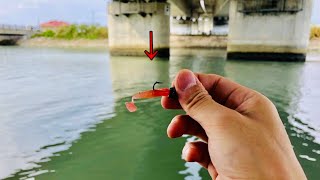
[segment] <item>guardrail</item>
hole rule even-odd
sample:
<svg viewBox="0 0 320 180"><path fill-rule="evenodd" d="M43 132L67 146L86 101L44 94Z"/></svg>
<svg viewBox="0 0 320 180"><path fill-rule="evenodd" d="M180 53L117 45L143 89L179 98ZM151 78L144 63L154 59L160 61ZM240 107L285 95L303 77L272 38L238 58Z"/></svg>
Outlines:
<svg viewBox="0 0 320 180"><path fill-rule="evenodd" d="M17 31L30 31L35 32L40 30L41 29L37 26L26 26L16 25L0 24L0 30L4 30Z"/></svg>

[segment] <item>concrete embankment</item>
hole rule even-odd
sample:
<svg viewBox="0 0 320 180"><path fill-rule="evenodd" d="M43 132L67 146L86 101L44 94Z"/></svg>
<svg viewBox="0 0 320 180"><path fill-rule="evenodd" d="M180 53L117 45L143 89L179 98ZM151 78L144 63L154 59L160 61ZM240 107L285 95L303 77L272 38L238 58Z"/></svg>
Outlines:
<svg viewBox="0 0 320 180"><path fill-rule="evenodd" d="M27 47L47 47L66 48L83 48L102 49L107 49L108 47L108 39L104 39L92 40L85 39L67 40L58 39L40 38L33 38L31 39L19 41L19 45Z"/></svg>
<svg viewBox="0 0 320 180"><path fill-rule="evenodd" d="M48 47L71 48L78 48L76 47L85 48L108 48L108 39L96 40L81 39L71 40L56 39L42 38L31 38L33 39L23 40L19 42L19 45L27 47ZM171 35L170 40L170 47L173 48L227 48L227 36L196 36L176 35ZM148 44L146 46L148 49Z"/></svg>
<svg viewBox="0 0 320 180"><path fill-rule="evenodd" d="M316 39L310 40L308 50L308 52L315 52L320 53L320 38Z"/></svg>
<svg viewBox="0 0 320 180"><path fill-rule="evenodd" d="M224 49L227 48L228 38L228 36L204 36L206 35L200 36L191 36L175 35L171 35L170 40L170 47L173 48L220 48ZM320 38L316 39L314 39L310 40L308 48L308 52L320 53Z"/></svg>
<svg viewBox="0 0 320 180"><path fill-rule="evenodd" d="M19 45L27 47L47 47L70 48L82 48L103 49L108 49L108 39L96 40L79 39L75 40L47 39L49 38L34 38L32 39L24 40L19 42ZM170 44L171 48L179 49L180 48L195 48L197 49L206 48L226 49L227 45L228 37L226 36L190 36L172 35L170 38ZM308 53L320 53L320 39L314 39L310 41L308 49Z"/></svg>

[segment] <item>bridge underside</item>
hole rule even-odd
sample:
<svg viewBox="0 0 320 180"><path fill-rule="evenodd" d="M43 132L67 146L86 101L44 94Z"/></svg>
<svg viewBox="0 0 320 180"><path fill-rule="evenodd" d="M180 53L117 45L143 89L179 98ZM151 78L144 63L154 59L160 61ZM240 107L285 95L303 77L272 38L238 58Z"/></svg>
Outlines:
<svg viewBox="0 0 320 180"><path fill-rule="evenodd" d="M16 45L19 40L25 37L29 37L30 36L37 31L36 30L34 27L29 26L25 26L7 25L0 25L0 45Z"/></svg>
<svg viewBox="0 0 320 180"><path fill-rule="evenodd" d="M230 0L169 0L171 7L171 34L180 35L201 35L206 34L204 35L217 34L223 34L227 33L226 27L223 33L219 30L222 25L226 25L228 22L229 4Z"/></svg>
<svg viewBox="0 0 320 180"><path fill-rule="evenodd" d="M230 0L168 0L171 6L171 16L180 16L194 17L196 18L201 16L199 15L206 14L216 16L228 16L229 12L229 4Z"/></svg>
<svg viewBox="0 0 320 180"><path fill-rule="evenodd" d="M264 0L169 0L149 0L114 0L109 6L109 43L111 54L124 55L144 55L143 51L149 43L148 31L154 31L154 47L160 50L160 55L169 56L169 45L170 27L171 29L171 34L205 34L210 35L217 26L222 25L229 24L228 58L233 59L255 59L278 60L287 60L304 61L308 42L312 4L312 0L280 0L276 1Z"/></svg>
<svg viewBox="0 0 320 180"><path fill-rule="evenodd" d="M17 34L9 34L11 35L4 34L0 34L0 45L16 45L19 40L23 38L23 35Z"/></svg>
<svg viewBox="0 0 320 180"><path fill-rule="evenodd" d="M154 1L130 0L115 0L110 3L108 8L109 40L109 45L111 54L116 55L139 55L143 56L146 46L149 42L149 31L154 31L154 46L159 52L158 56L169 56L169 49L170 45L169 41L170 33L175 34L211 34L214 26L214 19L215 15L223 15L227 17L227 13L223 13L223 8L217 8L217 5L221 0L199 0L160 0ZM218 5L227 7L227 3L221 3ZM226 21L226 19L217 18L216 21ZM215 9L218 9L220 14L214 12L219 12Z"/></svg>

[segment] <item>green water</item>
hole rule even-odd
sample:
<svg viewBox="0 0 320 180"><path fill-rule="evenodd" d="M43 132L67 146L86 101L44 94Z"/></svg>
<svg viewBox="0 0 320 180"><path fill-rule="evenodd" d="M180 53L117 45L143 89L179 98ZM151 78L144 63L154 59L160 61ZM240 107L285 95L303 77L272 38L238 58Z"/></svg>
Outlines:
<svg viewBox="0 0 320 180"><path fill-rule="evenodd" d="M320 179L320 122L318 114L320 103L320 63L316 62L297 63L275 62L224 61L225 52L209 50L173 50L171 59L157 59L151 62L144 57L110 57L108 52L76 50L15 48L1 48L0 54L0 178L17 179L33 178L38 179L125 179L160 179L209 179L208 173L196 164L181 161L181 151L185 142L196 139L188 136L173 140L166 138L166 128L173 117L182 112L163 110L158 98L138 103L139 112L128 113L123 103L130 100L130 96L138 91L150 89L155 81L163 81L165 86L169 86L176 73L184 67L198 72L220 74L261 92L270 98L276 105L290 137L297 155L309 179Z"/></svg>

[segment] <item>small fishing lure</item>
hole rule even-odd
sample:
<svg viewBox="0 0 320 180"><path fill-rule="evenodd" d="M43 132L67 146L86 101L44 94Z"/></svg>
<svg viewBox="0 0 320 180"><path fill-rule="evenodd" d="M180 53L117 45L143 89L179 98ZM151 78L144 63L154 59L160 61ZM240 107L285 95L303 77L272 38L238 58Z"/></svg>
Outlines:
<svg viewBox="0 0 320 180"><path fill-rule="evenodd" d="M177 99L177 95L176 91L174 87L168 88L155 89L155 85L157 84L161 84L161 82L157 82L159 81L155 82L153 86L153 90L143 91L145 92L140 92L132 96L132 100L131 102L127 102L125 103L126 107L127 108L129 112L133 112L137 111L137 108L135 104L134 105L134 100L137 99L143 99L154 98L159 97L166 96L170 98Z"/></svg>

